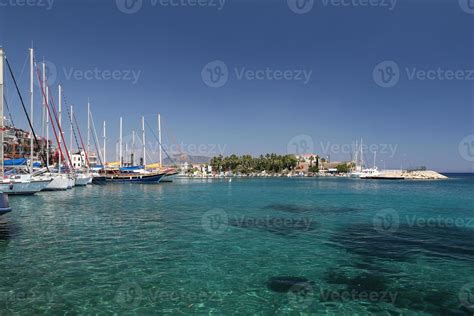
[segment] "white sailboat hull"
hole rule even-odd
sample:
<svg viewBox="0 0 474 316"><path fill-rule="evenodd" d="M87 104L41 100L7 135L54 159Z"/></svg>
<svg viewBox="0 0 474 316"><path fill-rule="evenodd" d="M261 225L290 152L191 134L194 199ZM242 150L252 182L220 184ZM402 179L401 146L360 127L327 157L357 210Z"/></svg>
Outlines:
<svg viewBox="0 0 474 316"><path fill-rule="evenodd" d="M6 193L10 195L31 195L41 191L42 190L47 187L51 180L32 180L34 181L16 182L15 181L9 182L4 181L0 183L0 192Z"/></svg>
<svg viewBox="0 0 474 316"><path fill-rule="evenodd" d="M69 179L67 175L54 175L52 180L45 189L45 190L49 191L60 190L67 190L69 182Z"/></svg>
<svg viewBox="0 0 474 316"><path fill-rule="evenodd" d="M77 186L85 186L90 183L91 183L92 179L92 177L88 175L84 174L78 174L76 179L75 184Z"/></svg>
<svg viewBox="0 0 474 316"><path fill-rule="evenodd" d="M69 189L75 186L75 182L76 182L74 177L69 177L68 180L68 184L67 188Z"/></svg>

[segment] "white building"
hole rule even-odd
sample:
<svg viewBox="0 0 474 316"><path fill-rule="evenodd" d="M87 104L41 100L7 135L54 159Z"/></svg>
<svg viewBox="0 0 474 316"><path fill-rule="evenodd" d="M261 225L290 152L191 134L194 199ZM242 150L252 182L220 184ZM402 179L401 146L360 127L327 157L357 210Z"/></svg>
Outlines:
<svg viewBox="0 0 474 316"><path fill-rule="evenodd" d="M71 155L72 164L74 169L80 169L87 166L87 162L84 150L80 152ZM97 157L95 153L90 152L88 155L89 162L91 167L93 167L97 165Z"/></svg>

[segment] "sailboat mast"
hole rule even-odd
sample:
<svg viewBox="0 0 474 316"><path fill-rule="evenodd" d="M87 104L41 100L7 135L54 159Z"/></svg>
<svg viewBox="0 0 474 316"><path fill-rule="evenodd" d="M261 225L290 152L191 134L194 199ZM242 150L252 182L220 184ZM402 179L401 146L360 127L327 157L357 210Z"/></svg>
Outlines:
<svg viewBox="0 0 474 316"><path fill-rule="evenodd" d="M162 167L162 147L161 149L162 143L161 125L161 116L162 115L158 114L158 128L159 152L159 159L160 167Z"/></svg>
<svg viewBox="0 0 474 316"><path fill-rule="evenodd" d="M32 47L30 50L30 118L32 126L33 126L34 110L34 96L33 92L34 84L34 51ZM34 152L34 141L33 130L31 127L30 132L30 164L32 168L33 166Z"/></svg>
<svg viewBox="0 0 474 316"><path fill-rule="evenodd" d="M42 123L41 121L42 127L41 132L41 136L44 137L45 133L45 119L47 115L46 116L45 105L45 101L43 96L42 98ZM44 89L45 65L44 58L43 60L42 67L43 75L41 81L42 88L40 89ZM42 146L41 150L44 150L44 147ZM45 92L43 91L42 91L43 93Z"/></svg>
<svg viewBox="0 0 474 316"><path fill-rule="evenodd" d="M376 151L374 151L374 170L376 167Z"/></svg>
<svg viewBox="0 0 474 316"><path fill-rule="evenodd" d="M62 116L62 89L61 85L58 85L58 98L59 98L58 102L59 122L59 129L62 134L61 126ZM61 138L59 138L59 144L58 161L58 174L61 174L61 164L62 160L61 147Z"/></svg>
<svg viewBox="0 0 474 316"><path fill-rule="evenodd" d="M4 76L4 52L3 48L0 47L0 142L3 146L0 146L0 179L3 180L4 176L4 145L3 147L4 139L4 117L3 113L4 99Z"/></svg>
<svg viewBox="0 0 474 316"><path fill-rule="evenodd" d="M104 162L104 166L105 168L106 160L106 121L104 121L103 124L103 160L104 158L103 164Z"/></svg>
<svg viewBox="0 0 474 316"><path fill-rule="evenodd" d="M144 116L142 116L142 137L143 155L143 164L146 169L146 150L145 133L145 123Z"/></svg>
<svg viewBox="0 0 474 316"><path fill-rule="evenodd" d="M123 155L122 153L123 147L122 149L123 143L122 145L123 130L122 121L122 117L120 117L120 125L119 130L120 128L119 147L119 163L121 168L122 166Z"/></svg>
<svg viewBox="0 0 474 316"><path fill-rule="evenodd" d="M71 115L70 124L70 157L71 155L70 159L72 160L73 146L73 126L72 122L73 114L73 105L71 105L70 108L70 117Z"/></svg>
<svg viewBox="0 0 474 316"><path fill-rule="evenodd" d="M49 168L50 163L49 150L50 150L49 145L49 115L45 115L46 117L45 125L46 131L46 163ZM46 99L44 102L44 107L48 107L49 97L49 89L46 83L46 65L44 61L42 65L43 67L43 86L45 90L46 97L44 98Z"/></svg>
<svg viewBox="0 0 474 316"><path fill-rule="evenodd" d="M87 148L86 150L89 154L90 150L90 103L88 98L87 109Z"/></svg>
<svg viewBox="0 0 474 316"><path fill-rule="evenodd" d="M135 142L135 130L132 130L132 142L131 155L130 159L131 157L131 164L132 166L134 165L134 161L133 157L134 158Z"/></svg>

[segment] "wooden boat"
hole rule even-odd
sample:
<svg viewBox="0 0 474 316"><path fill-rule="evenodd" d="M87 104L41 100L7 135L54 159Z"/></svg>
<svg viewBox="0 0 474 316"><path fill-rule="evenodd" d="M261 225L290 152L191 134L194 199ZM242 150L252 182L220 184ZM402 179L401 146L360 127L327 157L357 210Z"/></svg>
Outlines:
<svg viewBox="0 0 474 316"><path fill-rule="evenodd" d="M159 183L167 173L158 173L160 172L152 173L125 173L118 171L108 171L105 175L106 182L124 183L128 182L133 183Z"/></svg>
<svg viewBox="0 0 474 316"><path fill-rule="evenodd" d="M173 182L173 180L177 177L178 173L175 168L169 168L162 171L165 173L165 177L160 181L162 182Z"/></svg>

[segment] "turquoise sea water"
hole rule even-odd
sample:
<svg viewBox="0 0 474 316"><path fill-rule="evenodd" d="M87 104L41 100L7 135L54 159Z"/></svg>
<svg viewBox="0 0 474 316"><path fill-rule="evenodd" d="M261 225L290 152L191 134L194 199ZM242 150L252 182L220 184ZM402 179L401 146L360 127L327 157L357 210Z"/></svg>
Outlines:
<svg viewBox="0 0 474 316"><path fill-rule="evenodd" d="M201 314L225 315L230 314L297 314L452 315L473 315L474 300L474 176L453 175L448 181L408 182L323 178L319 179L254 179L206 180L183 179L157 185L124 185L90 186L63 192L48 192L29 197L10 197L10 203L14 210L0 219L0 314ZM304 282L286 288L270 280L276 277L300 277Z"/></svg>

